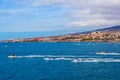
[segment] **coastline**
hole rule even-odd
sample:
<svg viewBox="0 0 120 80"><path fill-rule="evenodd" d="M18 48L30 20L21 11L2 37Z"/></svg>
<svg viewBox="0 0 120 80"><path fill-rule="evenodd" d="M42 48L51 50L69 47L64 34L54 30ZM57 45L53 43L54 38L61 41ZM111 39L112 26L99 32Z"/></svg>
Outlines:
<svg viewBox="0 0 120 80"><path fill-rule="evenodd" d="M120 42L120 38L118 37L113 37L115 38L111 37L108 37L100 38L100 35L99 38L100 39L93 38L91 38L95 36L90 37L92 36L82 36L82 37L78 35L76 36L78 37L71 36L67 37L69 36L59 36L57 37L53 36L55 37L51 37L47 38L49 37L46 37L42 38L44 37L40 38L32 38L18 39L5 40L1 41L0 42L107 42L111 43L116 42ZM98 36L96 37L98 38Z"/></svg>
<svg viewBox="0 0 120 80"><path fill-rule="evenodd" d="M111 31L93 31L88 33L84 33L70 34L63 35L57 36L42 37L29 38L15 39L4 40L0 41L1 42L110 42L111 43L116 42L120 42L120 30L115 30Z"/></svg>

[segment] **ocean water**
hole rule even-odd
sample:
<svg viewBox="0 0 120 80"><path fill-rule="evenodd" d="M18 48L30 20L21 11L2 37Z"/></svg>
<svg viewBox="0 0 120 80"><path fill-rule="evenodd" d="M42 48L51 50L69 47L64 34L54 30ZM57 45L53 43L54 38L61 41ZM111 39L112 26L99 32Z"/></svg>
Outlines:
<svg viewBox="0 0 120 80"><path fill-rule="evenodd" d="M120 80L120 43L115 43L97 42L63 42L59 43L45 42L31 42L25 43L0 43L0 80ZM16 54L16 58L11 58L7 57L11 54ZM95 54L98 52L104 52L104 54Z"/></svg>

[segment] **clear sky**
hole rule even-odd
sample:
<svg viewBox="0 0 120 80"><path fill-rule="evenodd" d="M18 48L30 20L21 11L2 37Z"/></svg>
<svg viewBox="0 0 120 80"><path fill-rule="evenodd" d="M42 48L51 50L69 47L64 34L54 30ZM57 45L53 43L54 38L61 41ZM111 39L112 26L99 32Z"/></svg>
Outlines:
<svg viewBox="0 0 120 80"><path fill-rule="evenodd" d="M53 35L70 33L87 31L96 29L101 28L118 25L120 24L120 0L0 0L0 39L16 38L26 37L46 36ZM17 35L14 33L19 33L18 36L14 36ZM11 32L11 36L10 33L8 37L8 34L10 31ZM20 32L22 32L22 37L20 33ZM37 35L35 32L38 32Z"/></svg>

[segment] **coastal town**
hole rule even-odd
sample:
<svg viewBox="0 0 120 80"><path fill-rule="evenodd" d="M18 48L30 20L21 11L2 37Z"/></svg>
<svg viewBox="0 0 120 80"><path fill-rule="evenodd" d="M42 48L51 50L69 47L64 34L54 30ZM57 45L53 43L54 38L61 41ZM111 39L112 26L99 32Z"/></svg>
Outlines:
<svg viewBox="0 0 120 80"><path fill-rule="evenodd" d="M70 34L58 36L43 37L31 38L16 39L4 40L0 42L84 42L84 41L88 42L86 41L91 42L120 42L120 30L116 30L114 31L95 31L87 33L72 34Z"/></svg>

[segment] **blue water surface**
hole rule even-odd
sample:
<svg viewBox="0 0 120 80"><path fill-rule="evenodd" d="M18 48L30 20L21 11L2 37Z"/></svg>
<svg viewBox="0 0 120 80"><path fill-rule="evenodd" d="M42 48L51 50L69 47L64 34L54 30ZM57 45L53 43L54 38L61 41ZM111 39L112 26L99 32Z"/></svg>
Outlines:
<svg viewBox="0 0 120 80"><path fill-rule="evenodd" d="M119 63L120 57L120 43L116 43L96 42L61 42L57 43L53 42L22 42L20 43L0 43L0 80L120 80L120 61ZM16 58L12 59L7 57L11 54L15 54L18 56L38 55L43 55L58 56L56 55L63 56L71 55L74 56L80 56L90 58L101 58L99 59L105 58L113 60L117 58L118 62L115 61L111 62L101 62L97 61L93 62L83 62L73 63L72 61L68 60L47 60L47 61L40 57L24 58ZM102 52L109 53L108 55L101 55L95 54L98 52ZM111 53L117 53L114 55L115 54L109 55Z"/></svg>

